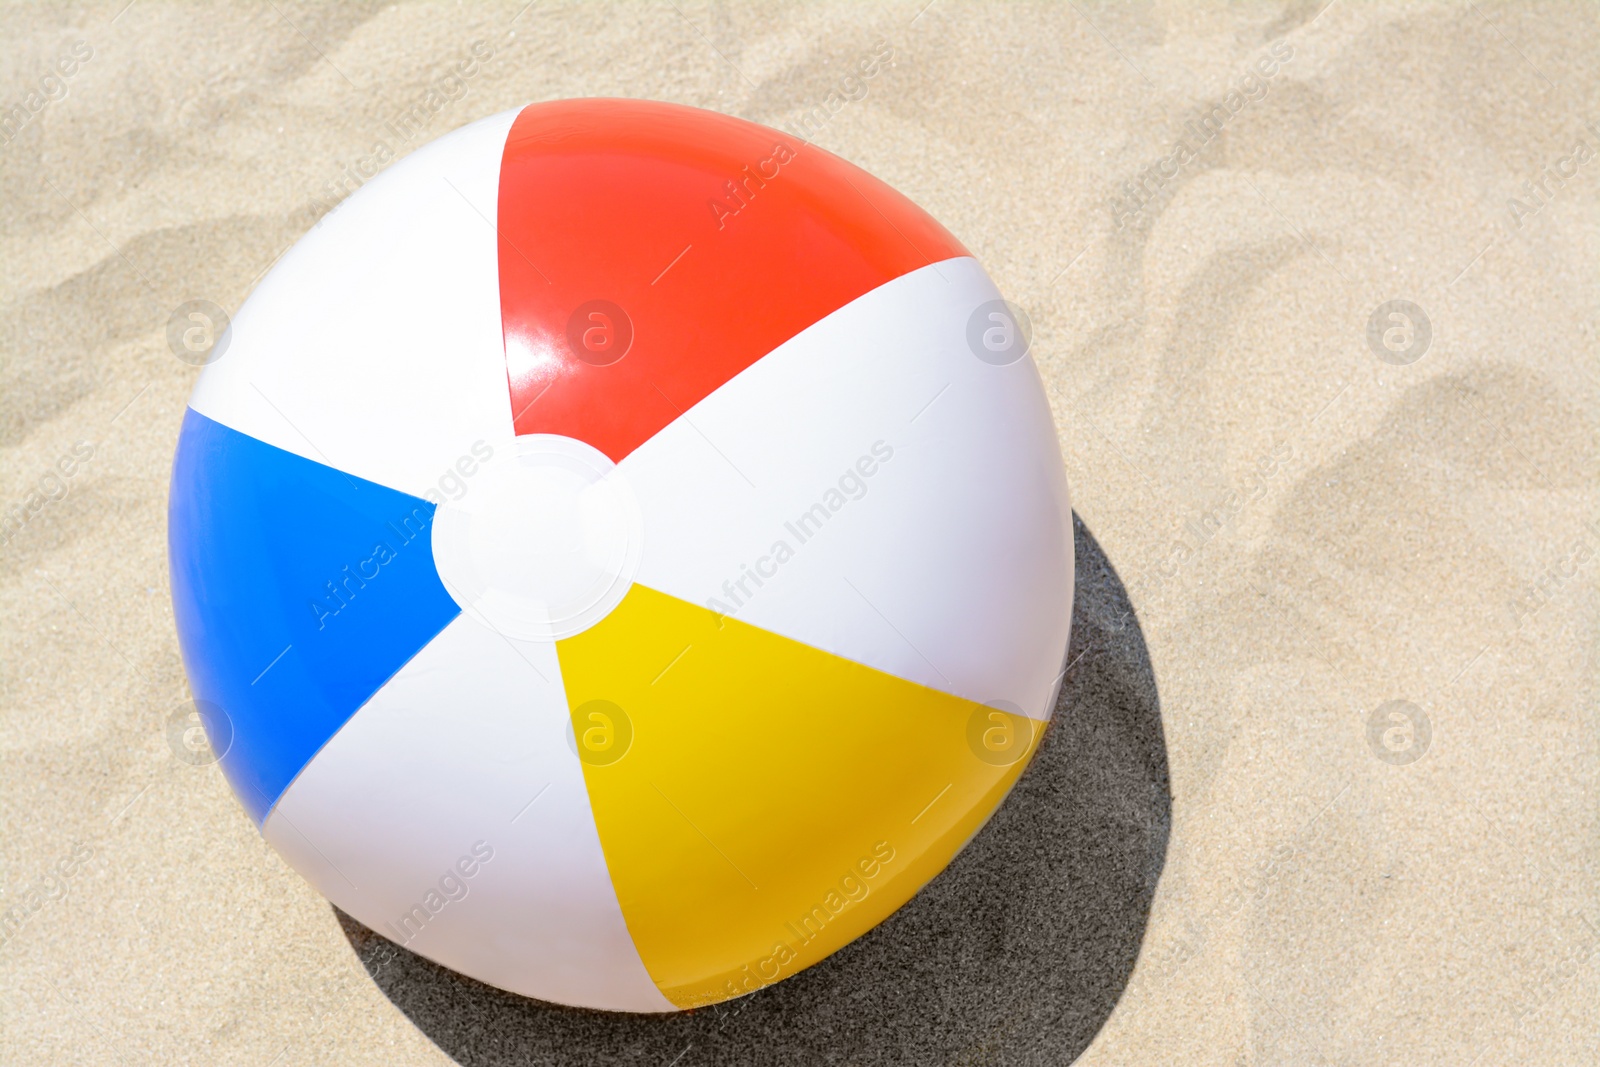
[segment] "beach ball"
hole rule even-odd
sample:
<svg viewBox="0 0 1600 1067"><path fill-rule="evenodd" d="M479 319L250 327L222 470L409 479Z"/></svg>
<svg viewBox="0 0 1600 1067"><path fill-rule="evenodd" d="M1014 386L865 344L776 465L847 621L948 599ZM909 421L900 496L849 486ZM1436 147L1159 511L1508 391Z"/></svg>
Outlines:
<svg viewBox="0 0 1600 1067"><path fill-rule="evenodd" d="M194 706L232 791L274 849L336 907L410 951L505 990L564 1005L664 1013L739 997L796 974L873 929L941 871L993 814L1036 750L1062 681L1073 590L1072 521L1056 432L1022 316L953 235L882 181L797 136L706 111L640 100L540 103L464 126L392 164L325 217L264 277L207 359L184 415L171 479L169 546L175 617Z"/></svg>

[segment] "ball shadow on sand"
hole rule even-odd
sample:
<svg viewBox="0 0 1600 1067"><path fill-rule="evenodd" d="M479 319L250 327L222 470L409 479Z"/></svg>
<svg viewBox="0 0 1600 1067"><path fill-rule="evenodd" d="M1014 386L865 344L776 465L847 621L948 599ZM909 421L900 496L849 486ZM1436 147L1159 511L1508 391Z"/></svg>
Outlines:
<svg viewBox="0 0 1600 1067"><path fill-rule="evenodd" d="M598 1064L891 1064L1069 1063L1083 1051L1107 1019L1133 972L1166 853L1171 811L1167 761L1158 697L1147 649L1121 580L1086 527L1075 517L1077 588L1068 669L1053 723L1031 766L987 826L943 873L879 927L805 972L737 1001L678 1015L632 1016L563 1008L528 999L467 979L391 943L335 909L345 934L379 989L426 1035L461 1065Z"/></svg>

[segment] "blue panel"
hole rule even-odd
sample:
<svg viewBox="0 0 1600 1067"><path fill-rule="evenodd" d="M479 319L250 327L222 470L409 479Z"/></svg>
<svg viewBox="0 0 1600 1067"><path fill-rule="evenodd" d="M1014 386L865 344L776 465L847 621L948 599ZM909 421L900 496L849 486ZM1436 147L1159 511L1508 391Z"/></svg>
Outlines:
<svg viewBox="0 0 1600 1067"><path fill-rule="evenodd" d="M175 615L184 663L210 739L233 738L220 762L235 792L259 826L293 778L364 702L460 612L438 577L431 551L432 503L338 471L237 432L190 409L185 415L174 464L169 507L169 552Z"/></svg>

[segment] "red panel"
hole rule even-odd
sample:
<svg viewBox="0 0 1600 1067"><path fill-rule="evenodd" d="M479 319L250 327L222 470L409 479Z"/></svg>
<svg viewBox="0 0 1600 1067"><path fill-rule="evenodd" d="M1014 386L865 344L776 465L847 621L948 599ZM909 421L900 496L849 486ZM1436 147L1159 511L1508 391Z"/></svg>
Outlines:
<svg viewBox="0 0 1600 1067"><path fill-rule="evenodd" d="M512 406L517 434L556 433L584 440L618 461L688 408L784 341L855 298L927 263L969 254L951 234L910 201L860 169L791 135L712 112L657 102L603 99L530 104L516 119L504 149L498 207L500 289Z"/></svg>

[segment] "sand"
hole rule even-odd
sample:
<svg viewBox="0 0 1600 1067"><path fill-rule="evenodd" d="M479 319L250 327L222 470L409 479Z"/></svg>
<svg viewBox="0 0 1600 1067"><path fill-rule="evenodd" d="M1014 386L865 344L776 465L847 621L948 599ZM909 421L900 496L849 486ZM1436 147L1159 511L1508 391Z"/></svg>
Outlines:
<svg viewBox="0 0 1600 1067"><path fill-rule="evenodd" d="M1189 4L701 6L213 6L17 4L0 11L0 108L12 111L0 159L0 508L23 507L0 552L0 913L0 1063L845 1063L1568 1064L1600 1062L1600 823L1596 715L1600 553L1600 125L1600 9L1585 4ZM890 922L818 968L729 1007L666 1020L617 1019L520 1002L397 951L336 912L267 848L213 766L185 762L168 719L187 697L168 600L164 521L169 462L195 368L173 357L165 330L174 307L201 298L235 310L278 256L367 171L378 141L406 150L454 126L531 100L590 95L660 97L789 127L841 86L846 66L884 40L896 62L822 123L815 140L907 192L958 235L1029 315L1082 527L1075 666L1046 747L1005 808L955 865ZM401 140L387 127L481 40L495 52L420 133Z"/></svg>

